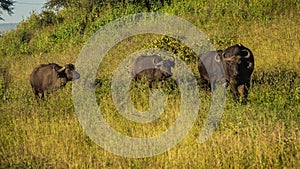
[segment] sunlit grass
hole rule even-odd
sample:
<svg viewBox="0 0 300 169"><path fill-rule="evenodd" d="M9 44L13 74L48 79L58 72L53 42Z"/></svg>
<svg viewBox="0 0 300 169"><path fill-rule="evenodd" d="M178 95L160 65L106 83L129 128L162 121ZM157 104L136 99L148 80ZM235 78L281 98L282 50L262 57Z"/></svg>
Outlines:
<svg viewBox="0 0 300 169"><path fill-rule="evenodd" d="M254 22L248 25L242 25L237 29L235 43L242 43L253 51L255 59L255 68L249 98L249 103L245 105L235 104L229 91L227 93L225 110L220 123L212 137L202 144L198 143L198 138L207 116L210 102L210 93L200 89L200 110L195 124L185 139L173 148L162 154L148 158L132 159L115 155L105 150L92 141L85 133L77 118L73 105L70 84L63 89L55 92L47 97L45 101L37 103L34 98L29 82L29 76L34 67L42 63L54 62L61 65L75 62L80 49L76 49L64 54L46 54L27 56L3 57L0 61L9 71L10 81L4 94L4 100L0 102L0 168L108 168L184 168L188 167L195 168L297 168L300 164L300 136L299 132L300 116L300 33L298 16L293 16L296 18L283 17L267 23ZM145 124L136 123L126 119L115 109L111 94L111 80L114 70L125 57L134 51L142 49L147 42L141 42L142 38L134 37L124 41L110 52L99 67L96 86L96 93L99 106L110 125L116 130L128 136L141 137L154 136L160 134L173 124L177 117L180 103L179 91L175 88L174 90L162 85L162 89L167 94L166 112L158 119L151 123ZM140 83L131 85L139 88L132 89L131 100L138 110L144 111L149 107L148 96L150 88ZM205 32L212 37L222 37L225 33L214 28ZM192 69L197 76L197 69ZM220 46L227 47L222 43Z"/></svg>

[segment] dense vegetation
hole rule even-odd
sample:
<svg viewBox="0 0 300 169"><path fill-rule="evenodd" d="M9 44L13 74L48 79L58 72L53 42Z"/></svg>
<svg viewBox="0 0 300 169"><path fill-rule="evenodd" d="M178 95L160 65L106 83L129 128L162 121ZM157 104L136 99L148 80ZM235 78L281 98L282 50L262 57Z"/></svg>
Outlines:
<svg viewBox="0 0 300 169"><path fill-rule="evenodd" d="M102 167L119 168L133 167L140 168L183 168L189 166L193 168L295 168L300 165L300 136L299 132L300 116L300 4L299 0L284 1L280 0L250 0L246 1L228 0L203 0L133 1L74 0L62 1L51 0L46 4L43 12L39 14L33 13L28 19L21 22L16 29L4 34L0 41L0 168L40 168L44 167L67 168L98 168ZM108 152L97 145L86 135L78 121L73 107L70 84L65 88L49 96L44 102L36 103L29 82L29 76L34 67L42 63L55 62L61 64L75 62L80 51L90 36L102 26L122 16L149 11L155 11L172 14L184 18L199 27L209 38L216 48L224 48L237 43L242 43L253 51L255 59L255 71L253 75L248 105L233 104L232 97L228 91L225 112L217 129L209 140L202 144L198 144L198 137L208 112L210 101L210 93L200 89L201 108L196 123L186 138L171 150L155 157L135 159L121 157ZM189 65L197 77L196 58L191 50L181 43L170 38L156 35L139 35L122 41L110 51L99 67L96 84L96 93L99 105L108 121L116 130L129 136L144 137L159 134L168 128L176 118L180 101L178 88L163 87L163 91L168 94L167 111L158 120L148 124L133 123L119 115L113 104L110 91L110 82L114 71L122 59L136 51L154 46L169 50L175 53ZM148 96L150 89L142 84L137 84L138 88L133 91L131 100L138 109L143 110L148 108Z"/></svg>

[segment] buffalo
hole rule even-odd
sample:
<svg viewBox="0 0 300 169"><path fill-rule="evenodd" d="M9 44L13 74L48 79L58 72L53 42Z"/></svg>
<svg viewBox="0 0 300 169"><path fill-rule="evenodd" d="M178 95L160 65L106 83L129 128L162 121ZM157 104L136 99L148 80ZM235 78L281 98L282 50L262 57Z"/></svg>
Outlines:
<svg viewBox="0 0 300 169"><path fill-rule="evenodd" d="M146 78L152 87L153 82L162 80L168 78L172 76L171 68L175 65L173 56L172 59L167 59L165 60L161 57L157 55L153 55L149 56L141 56L134 60L133 64L131 66L131 74L134 80L137 81L143 79L141 78Z"/></svg>
<svg viewBox="0 0 300 169"><path fill-rule="evenodd" d="M200 81L202 85L204 85L221 83L226 85L230 84L234 99L237 103L242 95L242 104L246 104L248 95L248 91L250 87L250 80L252 73L254 69L254 58L253 54L250 49L247 48L241 44L237 44L227 48L224 50L210 51L202 55L199 60L198 64L198 68L200 75ZM241 91L237 90L241 85ZM212 90L214 90L214 86L212 85Z"/></svg>
<svg viewBox="0 0 300 169"><path fill-rule="evenodd" d="M39 98L43 99L46 92L46 94L48 94L55 90L59 88L63 88L66 84L68 81L72 81L80 78L80 74L79 73L75 71L75 66L72 64L67 64L63 67L55 63L50 63L48 64L42 64L35 68L31 74L30 77L30 83L33 90L34 94L37 99ZM41 93L41 97L40 98L39 93Z"/></svg>

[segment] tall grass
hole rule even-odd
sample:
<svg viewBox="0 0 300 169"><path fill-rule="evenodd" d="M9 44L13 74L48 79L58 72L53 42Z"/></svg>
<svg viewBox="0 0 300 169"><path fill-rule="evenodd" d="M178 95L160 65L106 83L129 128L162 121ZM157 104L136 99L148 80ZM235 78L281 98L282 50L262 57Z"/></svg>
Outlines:
<svg viewBox="0 0 300 169"><path fill-rule="evenodd" d="M19 53L10 48L0 57L1 68L0 77L0 168L152 168L297 168L300 164L300 136L299 132L300 116L300 32L299 27L300 23L299 12L289 10L299 8L299 3L294 7L290 6L294 1L286 1L284 6L278 6L282 1L266 1L259 3L248 1L247 8L242 8L245 2L227 0L221 3L212 3L216 1L174 1L168 6L163 7L160 11L176 14L196 24L212 41L216 48L223 48L236 43L242 43L253 51L255 59L255 70L253 75L248 105L234 104L232 96L228 89L225 110L221 121L212 137L202 144L198 143L198 138L207 116L210 104L210 93L200 89L200 110L195 124L185 139L168 151L154 157L134 159L127 158L110 153L93 142L86 134L78 120L73 105L71 94L71 84L47 97L45 101L37 103L34 98L29 82L29 76L34 67L42 63L55 62L62 65L75 62L84 40L76 41L82 34L78 33L64 34L64 30L77 32L76 21L73 25L64 23L32 32L28 30L32 36L29 44L24 44L26 49L31 49L29 53ZM126 56L136 51L155 44L153 39L159 41L162 37L147 35L141 35L124 40L111 50L100 65L96 79L95 86L98 103L106 119L113 128L127 136L144 137L154 136L163 132L174 123L178 115L180 100L178 88L165 85L159 85L167 96L167 111L157 120L148 124L139 124L126 119L117 111L113 103L111 93L111 79L115 69ZM139 88L132 89L131 100L137 109L146 110L149 106L148 96L150 89L141 83L131 85ZM95 21L86 31L96 30L97 26L105 23L117 15L105 11L106 15ZM9 39L9 35L16 44L27 41L19 41L19 34L14 31L2 38L1 43L6 44L3 40ZM42 40L46 37L49 38L51 34L60 35L61 41L52 42ZM187 62L195 75L199 75L196 68L196 63ZM227 21L232 16L240 18ZM3 74L2 67L9 72ZM50 47L43 46L43 41ZM118 11L121 15L122 9Z"/></svg>

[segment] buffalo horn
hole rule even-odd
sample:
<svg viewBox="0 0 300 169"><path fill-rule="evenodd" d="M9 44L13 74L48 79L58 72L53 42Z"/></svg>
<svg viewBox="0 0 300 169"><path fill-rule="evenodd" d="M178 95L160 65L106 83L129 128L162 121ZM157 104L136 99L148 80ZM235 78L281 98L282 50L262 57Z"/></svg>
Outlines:
<svg viewBox="0 0 300 169"><path fill-rule="evenodd" d="M174 56L172 54L171 58L172 58L170 61L174 62L175 60Z"/></svg>
<svg viewBox="0 0 300 169"><path fill-rule="evenodd" d="M153 60L153 64L157 66L162 64L162 61L158 61L159 57L155 57Z"/></svg>
<svg viewBox="0 0 300 169"><path fill-rule="evenodd" d="M59 69L58 72L61 72L65 70L66 68L67 67L63 67Z"/></svg>
<svg viewBox="0 0 300 169"><path fill-rule="evenodd" d="M220 58L218 54L216 55L215 56L215 60L216 62L220 62Z"/></svg>
<svg viewBox="0 0 300 169"><path fill-rule="evenodd" d="M224 57L225 53L226 52L222 53L222 56L223 60L228 61L232 61L233 60L235 56L227 57L226 59L225 55Z"/></svg>
<svg viewBox="0 0 300 169"><path fill-rule="evenodd" d="M243 58L248 58L246 59L250 58L251 55L249 51L250 50L244 49L241 51L246 51L247 53L247 55Z"/></svg>

